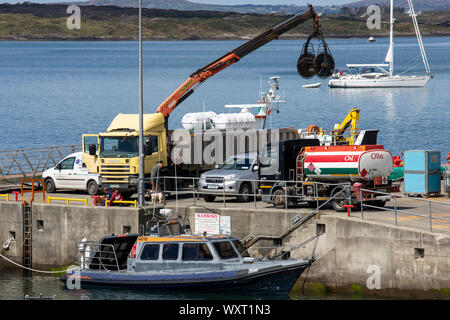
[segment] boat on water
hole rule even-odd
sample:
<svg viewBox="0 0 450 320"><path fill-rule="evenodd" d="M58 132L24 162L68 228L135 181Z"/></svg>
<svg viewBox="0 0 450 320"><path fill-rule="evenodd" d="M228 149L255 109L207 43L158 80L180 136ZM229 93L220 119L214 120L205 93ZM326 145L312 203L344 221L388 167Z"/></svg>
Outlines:
<svg viewBox="0 0 450 320"><path fill-rule="evenodd" d="M185 130L200 131L212 129L220 130L241 129L245 130L252 129L264 129L268 118L274 110L279 114L279 103L286 103L285 97L280 93L279 76L274 76L269 79L267 92L262 92L262 84L259 93L259 100L254 104L228 104L224 107L229 110L236 109L240 109L240 112L236 112L222 113L218 114L212 111L207 111L185 114L182 119L182 124ZM256 113L249 112L252 109L257 109Z"/></svg>
<svg viewBox="0 0 450 320"><path fill-rule="evenodd" d="M374 37L369 37L368 40L369 43L374 42L376 41Z"/></svg>
<svg viewBox="0 0 450 320"><path fill-rule="evenodd" d="M304 88L317 88L321 86L322 85L319 81L319 83L307 84L301 86Z"/></svg>
<svg viewBox="0 0 450 320"><path fill-rule="evenodd" d="M288 293L302 272L312 264L313 260L283 260L252 258L238 238L227 235L210 235L204 234L198 235L185 233L180 223L169 222L164 224L159 224L154 228L155 232L146 236L140 236L136 234L129 234L122 236L111 236L103 237L98 243L86 242L76 243L77 252L81 254L80 267L68 271L60 278L62 282L79 281L81 286L108 286L151 289L192 289L213 290L238 289L253 290L250 292L275 292Z"/></svg>
<svg viewBox="0 0 450 320"><path fill-rule="evenodd" d="M371 88L394 87L424 87L428 82L432 76L426 53L424 48L413 5L412 0L408 0L409 10L408 12L411 17L417 38L422 59L425 69L425 74L417 75L412 75L394 74L394 31L393 33L394 20L393 11L394 7L393 0L390 0L390 43L384 63L376 64L346 64L351 73L345 73L341 72L333 74L333 78L329 80L329 87L334 88ZM355 74L352 70L356 70Z"/></svg>

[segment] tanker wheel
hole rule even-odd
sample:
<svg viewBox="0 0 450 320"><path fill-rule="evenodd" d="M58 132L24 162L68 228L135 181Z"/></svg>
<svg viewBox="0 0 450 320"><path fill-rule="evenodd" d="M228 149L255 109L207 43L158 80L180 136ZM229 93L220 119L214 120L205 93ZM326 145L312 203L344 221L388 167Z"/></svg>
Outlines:
<svg viewBox="0 0 450 320"><path fill-rule="evenodd" d="M272 203L274 207L279 208L285 208L285 194L284 190L280 189L277 189L272 195Z"/></svg>
<svg viewBox="0 0 450 320"><path fill-rule="evenodd" d="M347 209L343 206L349 204L349 195L348 190L346 190L341 192L339 192L345 188L342 187L338 187L334 188L330 196L335 198L331 201L331 205L333 209L337 212L345 212ZM340 194L336 196L335 196L338 192Z"/></svg>

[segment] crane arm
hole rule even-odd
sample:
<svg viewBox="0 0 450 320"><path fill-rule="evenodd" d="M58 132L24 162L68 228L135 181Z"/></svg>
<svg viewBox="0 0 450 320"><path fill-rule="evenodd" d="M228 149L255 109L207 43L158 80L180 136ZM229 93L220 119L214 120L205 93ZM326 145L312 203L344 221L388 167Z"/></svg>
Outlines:
<svg viewBox="0 0 450 320"><path fill-rule="evenodd" d="M342 137L342 136L346 130L350 127L350 133L351 139L350 137L350 141L352 145L354 141L352 140L356 134L358 129L359 115L360 109L356 108L354 108L350 110L350 111L342 122L341 124L336 124L334 128L333 133L336 137Z"/></svg>
<svg viewBox="0 0 450 320"><path fill-rule="evenodd" d="M309 5L309 11L303 13L299 13L288 19L268 29L264 32L235 49L202 68L191 74L189 78L178 88L162 103L157 107L157 112L162 114L167 118L174 109L195 91L195 90L202 82L229 66L239 61L240 59L283 34L298 25L310 19L314 19L314 32L318 33L318 16L311 5Z"/></svg>

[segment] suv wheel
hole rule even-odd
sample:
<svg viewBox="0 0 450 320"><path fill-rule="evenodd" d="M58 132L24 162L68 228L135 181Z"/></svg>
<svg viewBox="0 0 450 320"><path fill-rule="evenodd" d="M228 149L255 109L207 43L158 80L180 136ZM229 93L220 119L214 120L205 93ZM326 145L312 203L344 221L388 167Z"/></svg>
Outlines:
<svg viewBox="0 0 450 320"><path fill-rule="evenodd" d="M250 185L247 183L243 183L240 188L239 190L239 194L240 194L238 197L239 202L248 202L252 199L251 192L252 194L252 189Z"/></svg>
<svg viewBox="0 0 450 320"><path fill-rule="evenodd" d="M202 195L202 196L206 202L213 202L215 200L216 196L212 195Z"/></svg>

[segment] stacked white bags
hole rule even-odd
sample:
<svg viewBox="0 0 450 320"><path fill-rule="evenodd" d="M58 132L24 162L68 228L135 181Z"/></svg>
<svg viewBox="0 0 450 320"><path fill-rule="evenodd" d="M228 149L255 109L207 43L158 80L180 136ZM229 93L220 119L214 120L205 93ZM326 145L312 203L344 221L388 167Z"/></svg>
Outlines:
<svg viewBox="0 0 450 320"><path fill-rule="evenodd" d="M195 125L201 123L205 122L209 122L212 118L216 117L218 115L214 112L210 111L209 112L189 113L185 114L182 119L182 124L185 129L189 130L193 129Z"/></svg>
<svg viewBox="0 0 450 320"><path fill-rule="evenodd" d="M212 120L214 124L216 129L224 130L229 129L250 129L256 121L255 117L252 113L248 112L242 112L238 113L226 113L220 114L213 118Z"/></svg>
<svg viewBox="0 0 450 320"><path fill-rule="evenodd" d="M188 113L182 117L182 124L185 129L190 130L194 128L198 124L207 123L211 121L215 128L220 130L235 129L242 129L244 130L252 128L256 120L254 115L249 112L232 113L228 113L216 114L215 112L209 111L210 112Z"/></svg>

